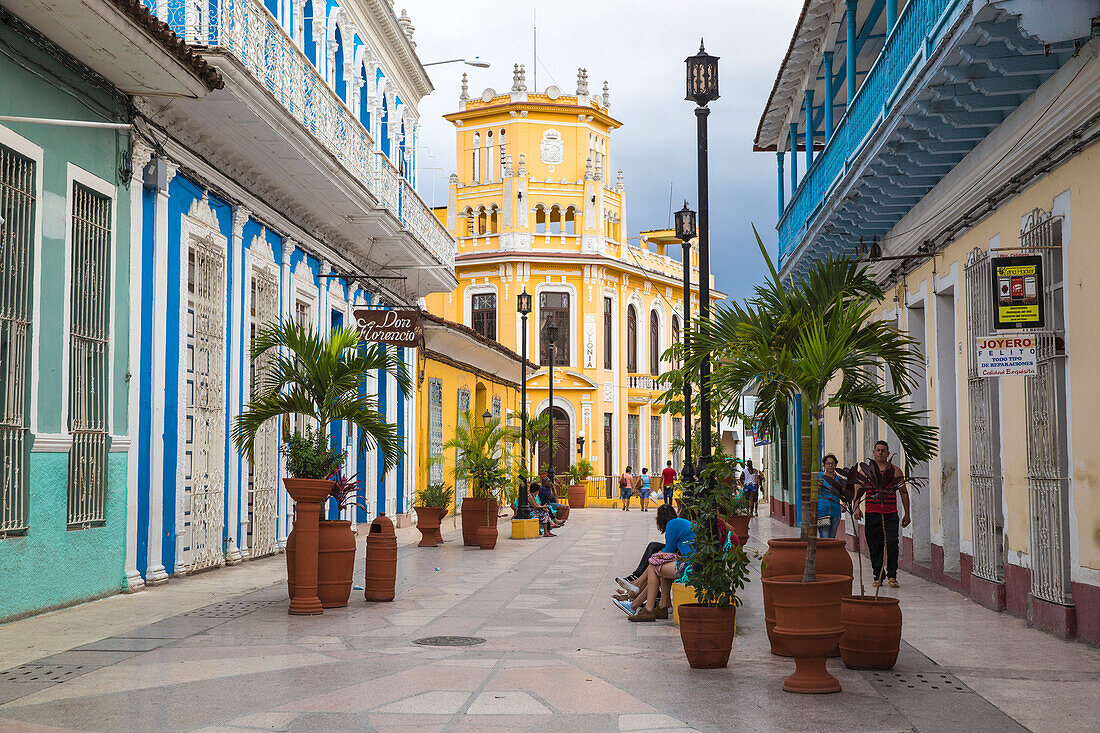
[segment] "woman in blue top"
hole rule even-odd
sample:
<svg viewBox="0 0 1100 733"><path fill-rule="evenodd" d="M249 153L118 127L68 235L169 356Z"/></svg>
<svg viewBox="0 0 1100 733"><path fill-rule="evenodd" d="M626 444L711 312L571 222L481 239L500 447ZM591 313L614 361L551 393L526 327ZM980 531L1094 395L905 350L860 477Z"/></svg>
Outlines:
<svg viewBox="0 0 1100 733"><path fill-rule="evenodd" d="M835 455L830 453L823 458L823 464L824 470L821 475L822 487L819 493L817 512L818 518L818 530L819 538L835 538L841 517L841 506L839 500L833 495L825 491L825 485L831 486L834 491L839 492L842 487L842 478L835 473L838 461Z"/></svg>
<svg viewBox="0 0 1100 733"><path fill-rule="evenodd" d="M651 478L648 472L648 468L643 468L640 478L641 482L641 487L639 491L641 505L641 511L648 511L649 499L651 491Z"/></svg>
<svg viewBox="0 0 1100 733"><path fill-rule="evenodd" d="M694 526L692 522L680 517L668 520L664 528L666 543L662 551L653 554L649 559L649 564L643 576L636 585L638 591L631 604L623 609L633 608L635 612L628 617L631 622L652 622L659 618L667 620L671 601L671 587L673 580L680 576L686 563L686 557L691 554L694 537ZM658 524L662 518L662 514L658 511ZM660 594L660 601L658 605L658 590Z"/></svg>

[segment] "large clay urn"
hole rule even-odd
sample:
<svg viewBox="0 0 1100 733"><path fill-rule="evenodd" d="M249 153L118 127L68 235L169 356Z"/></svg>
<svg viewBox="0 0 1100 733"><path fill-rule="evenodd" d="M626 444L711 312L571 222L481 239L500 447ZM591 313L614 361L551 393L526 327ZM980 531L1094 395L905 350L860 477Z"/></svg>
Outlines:
<svg viewBox="0 0 1100 733"><path fill-rule="evenodd" d="M735 515L723 518L728 527L736 534L741 545L745 545L749 538L749 528L750 516L746 515Z"/></svg>
<svg viewBox="0 0 1100 733"><path fill-rule="evenodd" d="M785 680L783 691L808 694L841 692L840 682L826 670L826 657L835 649L844 630L841 620L841 598L849 593L852 577L845 575L818 574L815 582L803 583L801 574L773 576L762 580L762 584L770 591L776 615L776 624L773 631L796 661L796 671Z"/></svg>
<svg viewBox="0 0 1100 733"><path fill-rule="evenodd" d="M586 504L586 490L584 485L570 485L567 489L567 496L569 508L585 508Z"/></svg>
<svg viewBox="0 0 1100 733"><path fill-rule="evenodd" d="M844 631L840 641L840 655L847 667L855 669L871 669L886 670L894 668L899 652L902 633L902 614L898 599L887 597L867 596L845 596L841 603L841 618Z"/></svg>
<svg viewBox="0 0 1100 733"><path fill-rule="evenodd" d="M293 555L294 569L294 586L288 613L296 615L317 615L324 611L318 592L319 519L323 502L327 499L333 485L332 481L321 479L284 478L284 485L288 493L295 502L295 518L294 522L295 550Z"/></svg>
<svg viewBox="0 0 1100 733"><path fill-rule="evenodd" d="M319 525L318 562L318 596L324 608L334 608L347 606L352 588L356 553L356 537L351 528L351 522L344 520L320 520Z"/></svg>
<svg viewBox="0 0 1100 733"><path fill-rule="evenodd" d="M768 540L769 549L765 554L761 564L761 578L766 578L784 575L797 575L801 577L805 569L805 558L807 542L798 538L780 538ZM848 576L849 584L845 595L851 595L851 580L853 573L852 561L841 539L817 539L816 573L819 577L825 574ZM766 630L773 654L781 656L792 656L774 632L776 620L773 601L768 585L763 585L763 600Z"/></svg>
<svg viewBox="0 0 1100 733"><path fill-rule="evenodd" d="M417 516L417 528L421 532L422 538L418 546L423 547L437 546L443 542L441 531L441 522L448 512L448 508L414 506Z"/></svg>
<svg viewBox="0 0 1100 733"><path fill-rule="evenodd" d="M478 528L477 533L478 546L482 549L494 549L496 545L498 537L498 528L495 526L483 526Z"/></svg>
<svg viewBox="0 0 1100 733"><path fill-rule="evenodd" d="M735 606L717 607L707 606L696 603L684 603L677 608L681 638L690 667L700 669L714 669L726 667L731 653L735 629L735 614L736 610Z"/></svg>
<svg viewBox="0 0 1100 733"><path fill-rule="evenodd" d="M477 531L479 527L488 526L496 528L497 524L498 505L496 499L475 498L471 497L462 500L461 513L463 540L463 544L467 546L478 546Z"/></svg>

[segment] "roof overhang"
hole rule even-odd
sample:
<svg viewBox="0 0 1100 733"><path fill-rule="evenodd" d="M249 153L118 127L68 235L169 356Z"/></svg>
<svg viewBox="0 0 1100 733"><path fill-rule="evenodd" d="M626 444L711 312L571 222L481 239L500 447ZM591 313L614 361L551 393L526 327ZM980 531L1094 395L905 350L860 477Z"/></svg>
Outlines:
<svg viewBox="0 0 1100 733"><path fill-rule="evenodd" d="M4 0L5 7L127 95L142 96L200 98L223 84L219 74L177 37L169 27L152 15L139 0Z"/></svg>
<svg viewBox="0 0 1100 733"><path fill-rule="evenodd" d="M518 388L521 384L523 361L522 357L496 342L484 338L470 328L425 312L422 316L424 348L429 359L433 353L477 370L495 375ZM528 360L528 369L537 370L537 366Z"/></svg>

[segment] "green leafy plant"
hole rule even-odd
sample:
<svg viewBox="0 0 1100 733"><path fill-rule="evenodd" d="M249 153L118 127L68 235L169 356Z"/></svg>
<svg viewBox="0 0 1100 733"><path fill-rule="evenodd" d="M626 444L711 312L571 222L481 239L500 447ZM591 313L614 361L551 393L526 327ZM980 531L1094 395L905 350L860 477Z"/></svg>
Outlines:
<svg viewBox="0 0 1100 733"><path fill-rule="evenodd" d="M319 335L311 325L301 325L289 320L266 326L252 339L251 357L255 360L270 353L270 365L259 374L256 393L242 413L233 421L233 439L238 450L250 461L254 461L255 444L262 426L270 420L286 415L302 415L317 422L317 447L327 446L330 426L334 421L347 421L359 428L359 450L364 451L377 447L383 456L385 472L395 467L405 450L395 424L388 423L375 402L363 389L369 374L381 369L395 379L405 394L411 393L412 385L405 365L392 350L360 343L358 331L351 327L335 328L326 336Z"/></svg>
<svg viewBox="0 0 1100 733"><path fill-rule="evenodd" d="M347 453L337 451L320 431L307 425L304 433L297 431L288 436L280 451L286 459L286 468L289 475L295 478L324 480L333 476L343 464Z"/></svg>
<svg viewBox="0 0 1100 733"><path fill-rule="evenodd" d="M439 483L430 483L424 488L417 492L417 501L418 505L423 507L449 509L454 497L454 489L441 482Z"/></svg>
<svg viewBox="0 0 1100 733"><path fill-rule="evenodd" d="M700 604L714 607L739 606L742 602L738 594L748 581L751 561L757 555L739 543L734 543L723 533L719 531L716 520L723 508L730 505L734 498L734 487L717 480L724 468L715 469L709 463L699 478L698 484L707 486L707 491L695 492L691 505L684 508L694 523L694 539L691 553L688 557L690 580Z"/></svg>
<svg viewBox="0 0 1100 733"><path fill-rule="evenodd" d="M793 281L783 282L758 235L757 244L769 268L770 278L748 301L721 305L711 321L701 322L693 336L687 364L695 368L705 359L714 362L712 401L728 404L751 392L757 394L755 422L770 425L784 424L790 405L800 403L806 415L810 438L810 488L803 500L801 537L808 542L803 583L816 581L817 511L821 472L820 429L826 408L837 408L844 414L881 418L899 439L909 465L927 460L935 454L936 428L926 423L927 411L914 409L909 398L924 364L915 340L890 323L874 319L875 304L886 296L862 263L843 257L830 257L813 261L806 275ZM889 378L885 385L876 376L884 365Z"/></svg>
<svg viewBox="0 0 1100 733"><path fill-rule="evenodd" d="M500 418L491 418L486 425L480 424L482 419L471 410L460 415L454 437L444 444L445 449L456 449L458 454L452 472L456 480L465 480L472 497L501 500L503 489L511 482L512 456L511 447L516 441L514 431L502 424Z"/></svg>
<svg viewBox="0 0 1100 733"><path fill-rule="evenodd" d="M591 475L595 472L594 466L586 459L583 458L576 463L570 466L565 475L570 485L580 485Z"/></svg>

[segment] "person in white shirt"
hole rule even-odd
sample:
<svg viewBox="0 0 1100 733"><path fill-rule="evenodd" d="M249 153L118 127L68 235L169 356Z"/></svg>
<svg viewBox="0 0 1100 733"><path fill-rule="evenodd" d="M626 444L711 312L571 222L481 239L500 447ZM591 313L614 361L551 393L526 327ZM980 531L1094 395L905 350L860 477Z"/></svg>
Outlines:
<svg viewBox="0 0 1100 733"><path fill-rule="evenodd" d="M746 463L745 467L741 473L740 478L743 494L750 504L751 516L757 516L757 506L759 495L759 487L761 474L753 468L752 460L750 458Z"/></svg>

